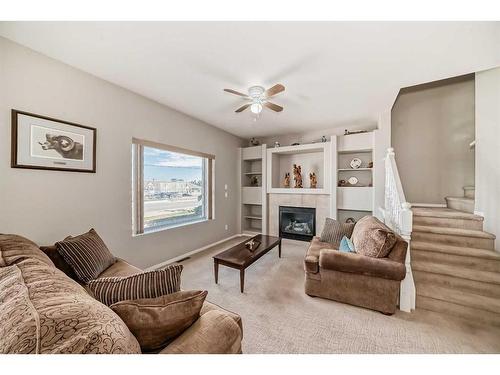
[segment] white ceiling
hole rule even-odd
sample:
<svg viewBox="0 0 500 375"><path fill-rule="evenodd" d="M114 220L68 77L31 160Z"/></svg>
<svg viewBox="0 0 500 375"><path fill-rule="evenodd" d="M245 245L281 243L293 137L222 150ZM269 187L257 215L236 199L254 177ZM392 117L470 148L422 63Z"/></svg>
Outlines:
<svg viewBox="0 0 500 375"><path fill-rule="evenodd" d="M399 88L485 69L500 65L500 22L472 22L213 22L2 22L0 26L0 34L40 52L242 137L273 135L344 126L353 123L374 123L380 113L390 108ZM248 110L238 114L233 111L243 103L239 97L223 92L224 87L245 92L249 86L257 84L269 87L276 83L283 83L287 90L272 101L285 107L282 113L275 113L266 109L255 123Z"/></svg>

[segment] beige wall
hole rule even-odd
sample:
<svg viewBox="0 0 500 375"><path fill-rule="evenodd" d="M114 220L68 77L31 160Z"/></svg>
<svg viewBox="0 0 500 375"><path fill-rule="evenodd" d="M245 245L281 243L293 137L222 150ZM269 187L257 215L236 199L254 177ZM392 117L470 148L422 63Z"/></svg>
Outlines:
<svg viewBox="0 0 500 375"><path fill-rule="evenodd" d="M6 40L0 37L0 233L16 233L26 236L39 244L51 244L69 234L79 234L93 227L100 233L114 254L142 267L155 264L235 234L237 229L237 148L242 144L240 139L216 128L164 106ZM131 217L131 137L150 140L200 151L216 155L215 220L132 238ZM12 108L97 127L97 174L10 169L10 112ZM228 185L229 197L224 199L224 184ZM230 225L227 232L224 224Z"/></svg>
<svg viewBox="0 0 500 375"><path fill-rule="evenodd" d="M476 89L476 189L475 211L484 217L484 230L494 234L500 238L500 67L498 68L476 73L475 79Z"/></svg>
<svg viewBox="0 0 500 375"><path fill-rule="evenodd" d="M417 88L401 92L393 107L391 136L396 155L396 159L406 198L410 203L421 203L444 204L445 196L463 196L463 186L474 185L474 152L470 150L469 144L474 138L474 79L445 81L438 85L423 85Z"/></svg>

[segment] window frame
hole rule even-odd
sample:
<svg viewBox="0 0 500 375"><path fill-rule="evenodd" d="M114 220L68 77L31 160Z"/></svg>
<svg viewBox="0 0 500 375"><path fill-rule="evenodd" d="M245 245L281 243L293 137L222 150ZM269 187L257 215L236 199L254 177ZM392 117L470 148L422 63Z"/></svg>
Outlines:
<svg viewBox="0 0 500 375"><path fill-rule="evenodd" d="M165 230L181 227L215 219L215 210L214 206L215 194L214 184L215 170L215 155L191 150L179 147L136 138L132 138L132 208L133 212L132 217L132 228L134 236L152 233ZM206 181L205 185L206 207L206 217L201 219L169 226L168 225L145 231L144 228L144 147L159 149L165 151L200 157L206 159L206 165L203 169Z"/></svg>

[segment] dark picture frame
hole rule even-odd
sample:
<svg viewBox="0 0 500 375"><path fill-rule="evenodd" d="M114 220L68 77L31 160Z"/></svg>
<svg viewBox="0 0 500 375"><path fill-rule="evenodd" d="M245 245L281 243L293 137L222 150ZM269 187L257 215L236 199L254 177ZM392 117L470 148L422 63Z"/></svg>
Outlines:
<svg viewBox="0 0 500 375"><path fill-rule="evenodd" d="M97 129L92 127L23 111L11 109L11 168L18 168L75 172L96 173L96 151Z"/></svg>

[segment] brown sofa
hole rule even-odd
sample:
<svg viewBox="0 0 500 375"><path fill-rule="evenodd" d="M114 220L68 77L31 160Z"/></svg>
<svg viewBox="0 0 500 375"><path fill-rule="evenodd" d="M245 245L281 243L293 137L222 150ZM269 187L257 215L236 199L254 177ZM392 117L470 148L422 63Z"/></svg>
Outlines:
<svg viewBox="0 0 500 375"><path fill-rule="evenodd" d="M308 295L326 298L341 302L376 310L386 314L393 314L397 308L399 296L400 281L404 279L406 273L405 262L407 242L397 235L397 241L386 258L375 258L353 253L346 253L338 251L332 244L320 241L319 237L314 237L308 249L304 260L305 276L305 291Z"/></svg>
<svg viewBox="0 0 500 375"><path fill-rule="evenodd" d="M64 264L55 266L53 261L55 254L50 254L50 247L45 249L50 257L40 250L34 242L20 236L0 234L0 353L125 353L134 354L141 353L140 346L123 321L109 308L96 300L88 294L84 287L66 275L60 268L65 269ZM198 320L159 353L185 354L190 353L241 353L242 328L240 316L205 301ZM119 258L115 263L98 277L130 275L142 271Z"/></svg>

